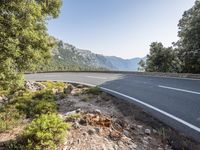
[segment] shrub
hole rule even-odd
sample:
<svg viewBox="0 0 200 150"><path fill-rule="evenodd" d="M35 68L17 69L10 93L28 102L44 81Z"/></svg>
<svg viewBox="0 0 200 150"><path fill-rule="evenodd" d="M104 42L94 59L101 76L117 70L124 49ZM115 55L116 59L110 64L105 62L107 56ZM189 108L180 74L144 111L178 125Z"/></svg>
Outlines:
<svg viewBox="0 0 200 150"><path fill-rule="evenodd" d="M48 89L50 90L54 88L59 89L63 89L65 87L65 83L61 82L45 81L47 82L42 82L42 84L44 84L47 88Z"/></svg>
<svg viewBox="0 0 200 150"><path fill-rule="evenodd" d="M28 116L33 118L43 114L52 113L56 112L57 108L57 106L55 102L56 101L48 100L50 101L44 100L35 100L34 102L33 100L32 107L29 108Z"/></svg>
<svg viewBox="0 0 200 150"><path fill-rule="evenodd" d="M82 93L88 94L92 94L97 95L101 92L100 88L96 86L97 87L92 87L88 89L87 89Z"/></svg>
<svg viewBox="0 0 200 150"><path fill-rule="evenodd" d="M7 130L15 127L21 123L22 119L24 116L21 114L20 114L18 110L13 107L5 107L0 110L1 111L0 116L0 132L3 132Z"/></svg>
<svg viewBox="0 0 200 150"><path fill-rule="evenodd" d="M24 139L26 149L35 149L39 150L48 149L52 149L50 150L56 149L56 145L62 143L64 139L66 132L66 130L70 128L70 125L64 122L63 121L58 115L54 114L45 114L47 115L42 115L36 119L35 119L27 126L22 135Z"/></svg>
<svg viewBox="0 0 200 150"><path fill-rule="evenodd" d="M56 98L52 90L41 90L43 91L38 91L33 97L33 99L47 100L55 100Z"/></svg>

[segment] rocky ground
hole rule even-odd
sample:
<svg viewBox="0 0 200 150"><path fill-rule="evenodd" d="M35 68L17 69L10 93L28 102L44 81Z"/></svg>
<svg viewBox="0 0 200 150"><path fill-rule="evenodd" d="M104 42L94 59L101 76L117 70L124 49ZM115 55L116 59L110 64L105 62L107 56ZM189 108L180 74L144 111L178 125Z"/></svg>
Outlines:
<svg viewBox="0 0 200 150"><path fill-rule="evenodd" d="M72 126L70 130L67 132L66 139L63 145L58 148L60 150L160 150L183 149L195 149L200 148L195 145L191 144L191 142L184 139L184 144L181 140L183 141L182 137L179 137L178 133L172 129L166 126L154 118L145 113L139 108L134 105L100 91L97 87L90 90L90 88L83 85L76 85L68 84L64 90L65 95L61 98L59 95L59 89L53 89L58 98L56 102L58 106L58 110L59 114L66 122L70 122ZM13 139L19 134L23 127L14 129L5 133L0 133L0 143L8 140ZM46 87L40 83L35 83L27 82L26 87L27 88L34 91L39 90Z"/></svg>

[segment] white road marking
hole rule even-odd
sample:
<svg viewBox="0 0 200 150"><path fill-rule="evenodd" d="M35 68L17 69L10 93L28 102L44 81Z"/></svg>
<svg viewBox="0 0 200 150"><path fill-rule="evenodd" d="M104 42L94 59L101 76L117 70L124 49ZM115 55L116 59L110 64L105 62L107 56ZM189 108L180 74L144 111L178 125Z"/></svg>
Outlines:
<svg viewBox="0 0 200 150"><path fill-rule="evenodd" d="M98 79L102 79L106 80L108 78L103 77L93 76L85 76L85 77Z"/></svg>
<svg viewBox="0 0 200 150"><path fill-rule="evenodd" d="M160 86L157 86L162 88L174 90L184 92L195 94L199 94L200 96L200 92L197 92L188 90L182 89L171 87L159 85Z"/></svg>
<svg viewBox="0 0 200 150"><path fill-rule="evenodd" d="M137 99L121 93L113 90L101 87L100 88L106 91L108 91L115 94L119 95L126 98L130 99L139 103L156 111L164 115L169 117L170 118L175 120L191 128L192 129L197 130L195 131L200 132L200 128L185 121L171 114L159 109L160 108L157 108L151 105L144 102L141 102L143 101Z"/></svg>

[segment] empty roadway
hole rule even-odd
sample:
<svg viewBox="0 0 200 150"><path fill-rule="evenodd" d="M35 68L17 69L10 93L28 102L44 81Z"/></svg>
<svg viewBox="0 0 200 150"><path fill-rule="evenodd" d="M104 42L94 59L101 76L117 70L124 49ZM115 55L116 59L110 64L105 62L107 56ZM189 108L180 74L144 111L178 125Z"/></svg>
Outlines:
<svg viewBox="0 0 200 150"><path fill-rule="evenodd" d="M49 73L27 74L26 77L27 80L52 80L84 83L90 85L96 85L100 86L104 90L117 96L130 101L143 108L147 112L176 129L180 131L186 135L200 141L200 79L187 79L164 77L146 76L130 74L104 73L76 73L63 72L59 73Z"/></svg>

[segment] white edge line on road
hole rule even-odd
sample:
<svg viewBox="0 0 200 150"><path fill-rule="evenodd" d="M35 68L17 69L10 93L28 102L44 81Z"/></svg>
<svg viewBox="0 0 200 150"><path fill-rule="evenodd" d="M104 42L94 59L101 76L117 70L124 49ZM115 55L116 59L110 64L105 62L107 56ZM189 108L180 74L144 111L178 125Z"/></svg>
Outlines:
<svg viewBox="0 0 200 150"><path fill-rule="evenodd" d="M168 117L173 119L193 129L199 132L200 132L200 128L197 127L177 117L164 111L157 108L153 106L143 102L139 100L124 94L118 92L113 90L101 87L100 88L106 91L108 91L115 94L119 95L126 98L130 99L139 103L156 111L164 115L168 116Z"/></svg>
<svg viewBox="0 0 200 150"><path fill-rule="evenodd" d="M121 96L132 100L141 104L154 110L164 115L177 121L185 125L194 130L198 132L200 132L200 128L195 126L196 125L193 125L177 117L162 110L144 102L141 102L143 101L137 99L121 93L107 88L101 87L99 87L103 90L116 94ZM72 83L81 84L94 87L94 86L98 86L97 85L85 83L83 82L70 81L60 80L51 80L54 81L60 81Z"/></svg>
<svg viewBox="0 0 200 150"><path fill-rule="evenodd" d="M171 87L160 85L158 85L158 87L168 89L179 91L184 92L195 94L199 94L200 96L200 93L198 92L188 90L182 89Z"/></svg>

